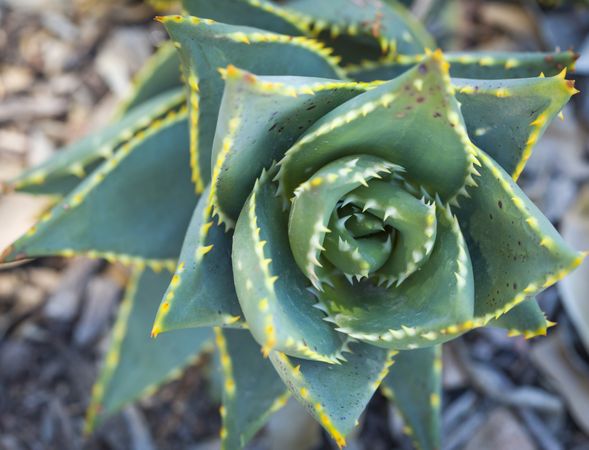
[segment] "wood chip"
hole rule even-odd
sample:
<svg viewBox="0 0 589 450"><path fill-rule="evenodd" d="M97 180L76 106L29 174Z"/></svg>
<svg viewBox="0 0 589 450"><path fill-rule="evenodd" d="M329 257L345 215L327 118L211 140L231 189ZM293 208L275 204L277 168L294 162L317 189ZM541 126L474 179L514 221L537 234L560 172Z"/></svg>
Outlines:
<svg viewBox="0 0 589 450"><path fill-rule="evenodd" d="M536 447L525 430L514 415L507 408L497 408L492 411L484 425L480 428L464 448L464 450L536 450Z"/></svg>
<svg viewBox="0 0 589 450"><path fill-rule="evenodd" d="M554 388L562 395L569 406L569 410L575 421L588 435L589 433L589 374L582 370L567 357L567 353L572 351L562 339L561 331L541 340L533 347L531 356L535 364L553 383Z"/></svg>

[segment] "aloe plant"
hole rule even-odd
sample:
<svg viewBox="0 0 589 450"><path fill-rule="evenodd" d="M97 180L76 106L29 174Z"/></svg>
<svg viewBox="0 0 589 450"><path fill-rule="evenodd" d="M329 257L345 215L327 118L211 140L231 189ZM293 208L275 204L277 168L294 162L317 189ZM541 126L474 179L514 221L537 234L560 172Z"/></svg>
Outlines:
<svg viewBox="0 0 589 450"><path fill-rule="evenodd" d="M291 394L301 402L341 447L378 386L397 405L417 446L424 449L440 448L441 344L477 327L497 326L529 338L545 333L549 325L534 296L578 266L584 255L571 250L515 183L541 134L576 91L565 70L574 64L574 54L447 54L427 49L435 45L424 29L396 1L300 0L276 3L263 0L185 0L187 15L160 17L171 37L139 76L134 95L124 103L116 121L106 129L61 151L57 156L4 185L4 189L55 195L60 200L36 225L2 254L4 262L46 255L85 255L128 264L132 274L88 412L87 431L129 402L152 392L216 345L223 377L221 438L225 449L242 448Z"/></svg>

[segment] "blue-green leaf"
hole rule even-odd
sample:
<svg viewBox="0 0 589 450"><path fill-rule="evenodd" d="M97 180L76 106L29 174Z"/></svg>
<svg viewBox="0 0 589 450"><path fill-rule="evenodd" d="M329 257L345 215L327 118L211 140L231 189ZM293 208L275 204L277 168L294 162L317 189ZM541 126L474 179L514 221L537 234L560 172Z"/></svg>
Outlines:
<svg viewBox="0 0 589 450"><path fill-rule="evenodd" d="M158 269L165 265L169 270L173 270L192 211L196 203L197 198L191 185L187 151L188 139L186 113L173 112L160 122L155 123L145 132L138 135L105 162L13 245L6 255L7 260L38 256L85 254L91 257L103 257L110 261L118 260L124 263L143 263Z"/></svg>
<svg viewBox="0 0 589 450"><path fill-rule="evenodd" d="M336 332L331 324L324 320L325 314L315 307L316 299L307 289L309 283L294 261L288 239L288 216L275 192L276 188L271 181L272 174L263 172L240 215L234 235L233 256L234 279L240 303L250 330L267 355L270 350L275 350L299 357L336 363L341 351L343 336Z"/></svg>
<svg viewBox="0 0 589 450"><path fill-rule="evenodd" d="M262 356L260 347L252 338L248 331L215 329L217 346L219 350L224 380L223 385L221 414L223 422L221 431L222 449L231 450L243 448L254 436L259 429L265 424L272 414L285 404L289 396L288 391L276 373L270 361Z"/></svg>
<svg viewBox="0 0 589 450"><path fill-rule="evenodd" d="M212 214L209 189L207 189L200 198L192 216L185 238L176 271L160 305L153 328L153 335L170 330L191 327L214 326L242 326L243 319L235 291L231 262L231 252L232 236L224 231Z"/></svg>
<svg viewBox="0 0 589 450"><path fill-rule="evenodd" d="M64 196L77 186L87 175L91 173L105 160L109 159L117 152L147 130L154 121L163 119L167 115L174 111L178 112L184 105L185 96L181 88L164 92L131 111L118 121L109 126L67 146L60 150L51 158L40 165L26 171L6 184L5 189L11 189L39 194L51 194Z"/></svg>
<svg viewBox="0 0 589 450"><path fill-rule="evenodd" d="M86 428L89 432L106 418L140 397L151 394L163 383L181 375L183 369L196 360L201 352L209 347L212 351L213 333L209 329L195 329L176 332L154 340L149 336L150 326L162 295L172 275L166 271L156 273L148 269L133 268L132 276L114 326L110 345L103 364L98 380L93 389L92 398L88 411Z"/></svg>
<svg viewBox="0 0 589 450"><path fill-rule="evenodd" d="M295 398L310 412L332 437L341 449L346 443L345 436L353 429L371 397L388 371L394 353L365 344L356 343L350 345L350 355L346 354L347 362L338 365L294 358L278 352L270 352L270 359L276 370Z"/></svg>
<svg viewBox="0 0 589 450"><path fill-rule="evenodd" d="M517 336L522 335L527 339L542 335L546 335L547 329L555 324L547 320L536 299L532 297L525 300L516 306L507 313L496 319L491 320L488 324L489 326L502 328L508 330L508 336Z"/></svg>
<svg viewBox="0 0 589 450"><path fill-rule="evenodd" d="M475 325L481 326L509 311L521 302L553 284L581 263L583 256L569 247L548 220L526 196L503 169L482 151L478 151L480 177L476 178L478 186L468 190L469 196L461 199L460 208L456 210L463 233L466 239L474 271L475 287Z"/></svg>
<svg viewBox="0 0 589 450"><path fill-rule="evenodd" d="M224 85L219 69L225 68L231 64L253 72L268 75L295 75L334 78L340 78L343 74L327 50L318 42L307 38L276 34L259 29L228 25L194 17L170 16L160 18L179 50L184 74L189 90L189 98L191 129L191 164L196 191L201 192L211 179L211 151Z"/></svg>
<svg viewBox="0 0 589 450"><path fill-rule="evenodd" d="M402 415L406 425L405 430L411 437L417 448L421 450L439 450L441 446L441 431L440 414L442 382L442 369L441 346L437 346L409 351L402 351L395 355L394 363L389 372L382 382L381 388L385 396L392 400Z"/></svg>
<svg viewBox="0 0 589 450"><path fill-rule="evenodd" d="M457 96L469 135L473 143L483 150L517 180L531 154L533 148L555 116L559 113L575 91L573 81L565 79L563 75L546 78L489 81L485 80L472 80L454 79L453 83L457 91Z"/></svg>

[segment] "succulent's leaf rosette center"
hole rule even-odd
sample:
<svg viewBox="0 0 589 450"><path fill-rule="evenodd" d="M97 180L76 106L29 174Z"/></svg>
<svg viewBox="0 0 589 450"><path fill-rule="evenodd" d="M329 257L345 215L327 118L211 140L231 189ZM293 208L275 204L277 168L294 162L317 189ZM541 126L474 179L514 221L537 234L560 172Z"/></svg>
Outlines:
<svg viewBox="0 0 589 450"><path fill-rule="evenodd" d="M422 266L432 252L436 235L436 203L415 196L404 189L403 168L381 159L365 155L340 158L321 169L296 189L291 208L288 233L292 251L299 267L317 289L322 290L322 259L326 260L343 274L349 281L370 278L377 283L389 287L395 282L397 286Z"/></svg>
<svg viewBox="0 0 589 450"><path fill-rule="evenodd" d="M292 252L298 266L317 289L322 289L320 270L322 266L320 259L323 253L347 274L365 277L379 269L388 260L386 251L392 249L391 237L373 214L366 215L359 208L355 215L356 228L361 228L360 223L364 223L364 230L358 230L362 234L371 230L376 232L357 238L346 226L346 195L350 194L360 187L369 186L370 181L382 179L403 171L401 167L380 158L367 155L359 155L341 158L323 167L295 190L289 217L288 232ZM330 236L326 244L328 248L324 246L326 234Z"/></svg>

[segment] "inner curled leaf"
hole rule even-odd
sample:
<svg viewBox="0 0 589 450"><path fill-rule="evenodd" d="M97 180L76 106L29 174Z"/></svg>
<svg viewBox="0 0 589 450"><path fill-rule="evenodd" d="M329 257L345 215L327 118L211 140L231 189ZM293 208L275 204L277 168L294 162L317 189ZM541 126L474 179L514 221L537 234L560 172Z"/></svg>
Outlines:
<svg viewBox="0 0 589 450"><path fill-rule="evenodd" d="M428 258L433 248L436 234L436 210L435 205L406 191L403 182L403 168L378 157L362 155L341 158L323 167L296 189L290 214L288 232L292 251L298 266L317 289L322 290L322 259L326 260L349 279L371 278L378 283L399 284L418 269Z"/></svg>

